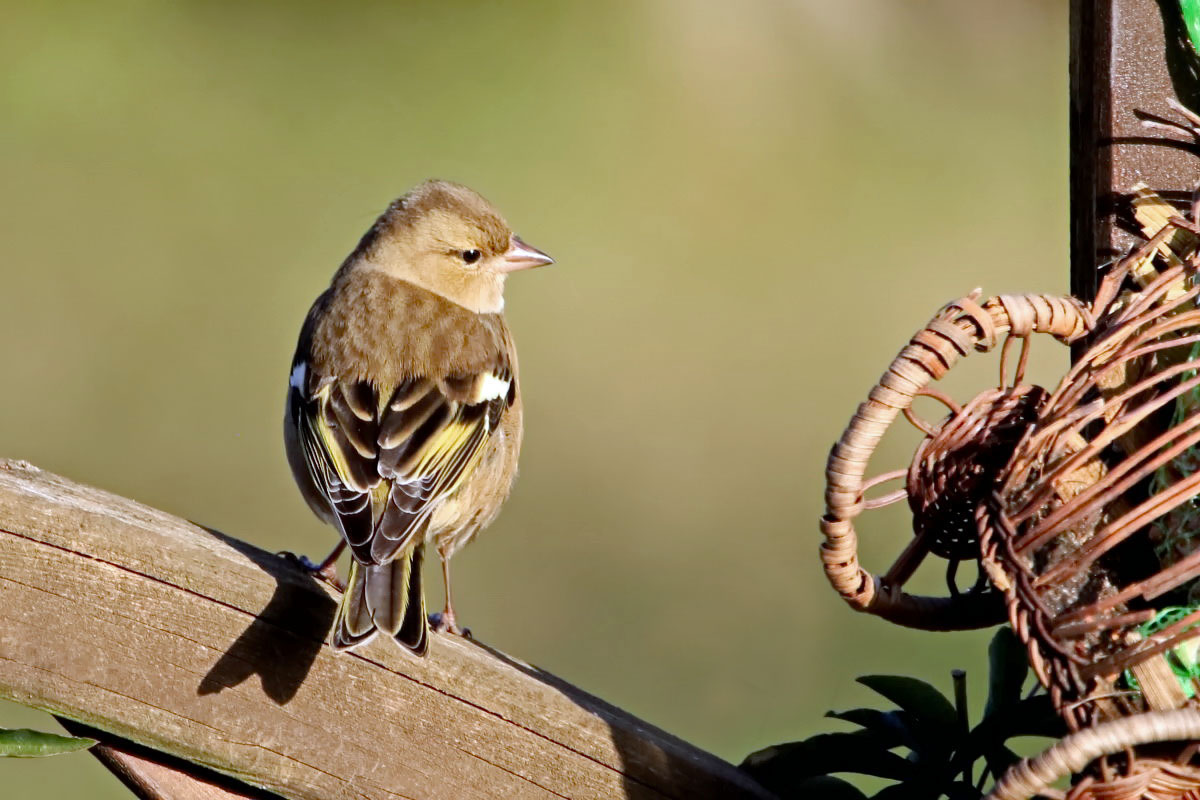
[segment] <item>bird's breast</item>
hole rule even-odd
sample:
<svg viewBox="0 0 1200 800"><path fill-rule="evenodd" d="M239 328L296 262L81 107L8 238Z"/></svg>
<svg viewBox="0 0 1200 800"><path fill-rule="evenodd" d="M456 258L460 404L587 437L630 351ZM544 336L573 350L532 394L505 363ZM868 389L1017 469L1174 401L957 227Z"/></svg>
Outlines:
<svg viewBox="0 0 1200 800"><path fill-rule="evenodd" d="M508 332L502 316L494 314L476 314L432 292L374 270L366 270L359 274L352 274L334 287L313 337L313 362L321 372L349 380L369 380L377 386L397 385L410 377L440 378L451 376L482 374L502 375L510 361Z"/></svg>

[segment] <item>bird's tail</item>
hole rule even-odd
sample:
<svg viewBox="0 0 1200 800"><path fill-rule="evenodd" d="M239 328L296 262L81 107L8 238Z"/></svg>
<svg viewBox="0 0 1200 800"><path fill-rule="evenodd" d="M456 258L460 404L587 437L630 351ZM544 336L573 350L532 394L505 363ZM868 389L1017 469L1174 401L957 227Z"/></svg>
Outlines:
<svg viewBox="0 0 1200 800"><path fill-rule="evenodd" d="M420 543L405 554L400 554L391 562L381 565L364 565L352 560L347 586L339 607L331 645L337 650L347 650L366 643L380 631L395 638L397 642L418 655L424 655L427 647L427 625L421 577L424 544Z"/></svg>

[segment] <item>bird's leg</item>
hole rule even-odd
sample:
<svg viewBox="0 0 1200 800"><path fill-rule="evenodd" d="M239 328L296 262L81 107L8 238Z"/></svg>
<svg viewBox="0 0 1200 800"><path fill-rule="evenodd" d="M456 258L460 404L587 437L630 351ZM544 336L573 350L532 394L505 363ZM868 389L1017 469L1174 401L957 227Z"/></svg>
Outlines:
<svg viewBox="0 0 1200 800"><path fill-rule="evenodd" d="M466 637L470 637L470 630L465 628L459 628L453 607L449 565L450 561L449 553L438 551L441 559L445 591L445 606L442 612L430 614L430 623L435 631L449 633Z"/></svg>
<svg viewBox="0 0 1200 800"><path fill-rule="evenodd" d="M294 559L302 568L319 579L328 583L340 591L344 591L345 587L340 580L337 572L336 563L346 546L346 542L343 538L335 547L321 562L315 563L306 556L285 552L279 554Z"/></svg>

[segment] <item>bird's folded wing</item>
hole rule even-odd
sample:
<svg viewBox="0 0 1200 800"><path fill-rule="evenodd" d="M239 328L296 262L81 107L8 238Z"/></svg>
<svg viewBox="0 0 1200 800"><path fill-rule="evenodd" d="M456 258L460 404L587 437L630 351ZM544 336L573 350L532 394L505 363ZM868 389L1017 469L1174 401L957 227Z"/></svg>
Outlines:
<svg viewBox="0 0 1200 800"><path fill-rule="evenodd" d="M366 564L387 564L416 537L423 537L432 511L459 487L478 462L485 444L515 397L515 381L506 364L493 369L439 380L414 378L384 392L366 381L349 382L326 378L310 388L300 427L305 459L316 486L327 496L342 533L357 559Z"/></svg>

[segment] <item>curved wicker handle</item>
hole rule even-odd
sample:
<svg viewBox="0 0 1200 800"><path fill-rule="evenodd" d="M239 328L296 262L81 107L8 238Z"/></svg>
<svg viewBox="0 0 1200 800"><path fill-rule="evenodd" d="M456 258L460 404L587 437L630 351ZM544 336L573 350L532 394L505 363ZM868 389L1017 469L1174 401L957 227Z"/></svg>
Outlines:
<svg viewBox="0 0 1200 800"><path fill-rule="evenodd" d="M826 510L819 524L825 538L820 553L830 583L853 608L883 617L903 626L932 630L947 630L972 628L998 621L993 597L977 595L939 598L905 594L899 587L889 586L860 566L857 554L857 535L852 521L864 510L863 486L868 462L884 433L901 412L910 407L918 392L947 373L961 358L972 351L989 352L1004 334L1021 337L1044 332L1068 344L1095 327L1089 308L1074 298L1036 294L996 296L979 305L979 291L948 305L899 353L857 412L832 450L826 468Z"/></svg>
<svg viewBox="0 0 1200 800"><path fill-rule="evenodd" d="M1097 758L1119 752L1134 746L1159 742L1200 739L1200 710L1189 709L1149 712L1115 720L1082 730L1066 737L1039 755L1013 765L996 784L988 796L988 800L1029 800L1044 791L1060 778L1079 772Z"/></svg>

